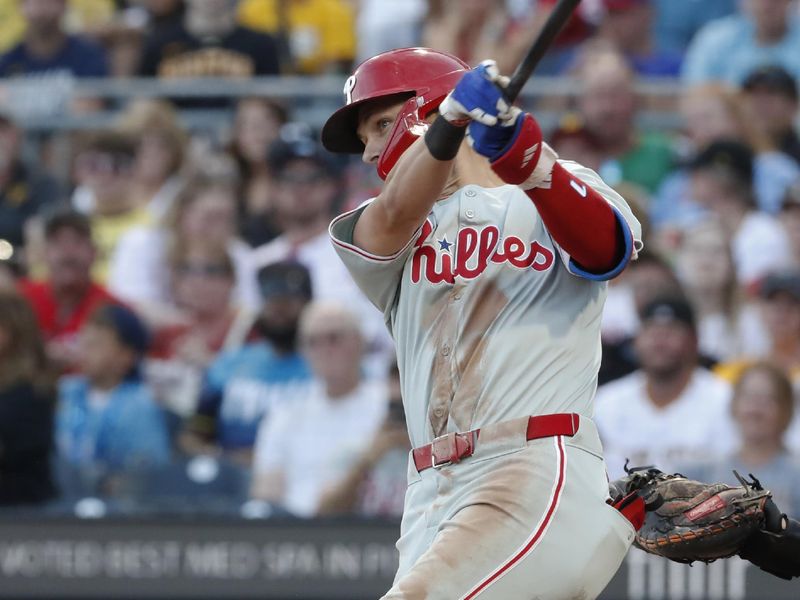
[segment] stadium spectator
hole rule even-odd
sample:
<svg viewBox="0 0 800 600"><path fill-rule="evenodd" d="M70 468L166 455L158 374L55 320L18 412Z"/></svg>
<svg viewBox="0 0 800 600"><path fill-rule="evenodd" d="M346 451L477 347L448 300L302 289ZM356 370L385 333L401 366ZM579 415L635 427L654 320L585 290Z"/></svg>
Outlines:
<svg viewBox="0 0 800 600"><path fill-rule="evenodd" d="M232 137L229 151L237 162L242 176L241 183L239 214L239 230L244 240L254 247L271 241L278 233L277 225L274 221L274 182L267 158L268 149L279 136L281 127L288 121L286 111L280 104L267 98L257 97L251 97L240 100L237 104Z"/></svg>
<svg viewBox="0 0 800 600"><path fill-rule="evenodd" d="M389 370L388 377L389 397L387 415L383 423L344 477L327 488L322 494L317 515L324 516L339 514L349 514L364 517L390 517L399 518L402 514L406 488L408 484L407 475L408 453L411 449L400 388L400 380L398 367L394 363Z"/></svg>
<svg viewBox="0 0 800 600"><path fill-rule="evenodd" d="M122 238L111 262L108 287L123 300L135 304L147 321L160 326L182 317L175 311L170 279L169 256L198 241L226 247L235 269L236 279L235 301L239 305L254 311L259 307L260 300L250 261L250 247L236 236L236 193L239 181L232 164L213 163L206 172L198 175L181 190L171 211L167 216L165 226L145 226L132 229Z"/></svg>
<svg viewBox="0 0 800 600"><path fill-rule="evenodd" d="M169 439L163 413L154 400L152 392L141 378L141 362L148 346L148 332L134 312L120 305L103 305L95 310L82 329L80 337L79 374L65 377L60 381L59 404L56 419L56 441L61 459L76 468L87 483L101 492L111 490L113 477L128 470L166 464L170 457Z"/></svg>
<svg viewBox="0 0 800 600"><path fill-rule="evenodd" d="M654 13L653 0L602 0L603 14L597 28L595 41L608 43L617 51L623 54L638 75L646 77L674 77L679 74L683 53L673 50L658 48L653 41L653 21Z"/></svg>
<svg viewBox="0 0 800 600"><path fill-rule="evenodd" d="M22 158L22 144L25 134L14 122L10 114L0 107L0 240L4 240L13 246L15 252L21 252L25 239L25 225L28 220L40 214L43 209L60 201L60 188L55 179L35 166Z"/></svg>
<svg viewBox="0 0 800 600"><path fill-rule="evenodd" d="M235 348L241 345L253 318L249 312L237 309L233 303L235 276L234 266L225 247L206 243L195 242L189 246L178 249L178 253L171 258L171 287L176 306L182 317L180 321L163 327L156 331L146 364L146 380L153 386L160 403L174 413L186 418L195 412L203 373L219 352L226 348Z"/></svg>
<svg viewBox="0 0 800 600"><path fill-rule="evenodd" d="M708 22L733 14L737 9L740 0L703 0L699 2L677 2L673 0L654 0L655 7L654 30L655 39L658 47L667 50L684 53L697 32Z"/></svg>
<svg viewBox="0 0 800 600"><path fill-rule="evenodd" d="M753 194L753 154L747 146L734 141L719 141L711 144L696 156L690 166L691 177L690 184L692 197L705 209L719 221L730 243L738 281L742 286L751 287L770 272L788 267L791 260L791 251L785 231L774 217L756 210Z"/></svg>
<svg viewBox="0 0 800 600"><path fill-rule="evenodd" d="M688 477L703 481L726 483L730 485L740 485L732 470L744 475L753 473L765 488L770 489L777 506L789 515L800 514L800 457L787 449L786 440L787 429L792 421L795 402L791 383L782 369L768 362L759 362L745 369L736 382L731 403L731 410L741 441L732 454L713 460L703 460L681 466L679 471Z"/></svg>
<svg viewBox="0 0 800 600"><path fill-rule="evenodd" d="M755 70L748 75L742 84L743 96L749 120L758 128L761 134L770 139L772 146L791 157L800 165L800 139L794 126L794 119L798 113L798 88L795 79L782 67L766 66Z"/></svg>
<svg viewBox="0 0 800 600"><path fill-rule="evenodd" d="M336 254L327 232L337 198L341 192L342 184L341 173L317 142L302 135L290 139L287 133L287 138L276 141L270 151L270 166L276 180L275 197L275 217L283 233L269 243L254 250L252 259L255 269L281 260L296 259L310 270L316 300L332 300L356 308L362 317L367 344L365 366L371 374L383 376L392 347L383 316L366 298L357 287Z"/></svg>
<svg viewBox="0 0 800 600"><path fill-rule="evenodd" d="M800 23L793 0L744 0L738 13L709 23L699 31L688 49L684 63L682 77L686 83L697 83L713 80L723 81L733 85L739 85L751 71L762 65L773 64L782 66L796 78L800 77Z"/></svg>
<svg viewBox="0 0 800 600"><path fill-rule="evenodd" d="M305 0L301 2L282 2L278 0L240 0L238 11L239 22L246 27L277 36L282 36L287 47L283 57L284 72L310 75L330 72L349 73L356 52L355 22L355 6L347 0Z"/></svg>
<svg viewBox="0 0 800 600"><path fill-rule="evenodd" d="M422 32L422 45L451 53L469 64L474 64L487 57L494 57L502 73L510 72L509 67L510 57L504 56L511 45L508 27L512 22L505 3L488 0L442 0L431 3Z"/></svg>
<svg viewBox="0 0 800 600"><path fill-rule="evenodd" d="M383 382L364 379L361 367L361 357L364 347L358 315L340 304L319 302L310 305L303 315L300 326L300 340L315 379L315 384L306 396L293 403L282 405L259 430L253 463L252 497L284 507L298 517L312 517L317 513L322 496L327 488L337 484L350 469L384 422L387 409L387 391Z"/></svg>
<svg viewBox="0 0 800 600"><path fill-rule="evenodd" d="M684 124L684 137L678 142L683 148L683 165L687 164L703 149L720 140L735 140L748 146L755 153L753 163L753 181L755 197L758 207L765 212L776 213L788 185L800 175L797 164L788 156L778 151L768 136L762 135L748 116L740 97L733 88L717 83L711 83L688 88L681 94L680 109ZM691 194L689 174L684 167L672 173L663 183L651 206L650 216L657 227L672 226L679 228L703 217L702 211Z"/></svg>
<svg viewBox="0 0 800 600"><path fill-rule="evenodd" d="M0 506L42 503L56 495L50 467L50 461L53 448L53 408L55 404L55 375L47 358L35 317L25 299L12 291L1 291L0 296L0 449Z"/></svg>
<svg viewBox="0 0 800 600"><path fill-rule="evenodd" d="M73 194L73 206L90 216L93 234L98 253L93 268L93 276L97 281L105 283L109 274L110 262L117 245L124 234L135 227L150 222L150 217L146 208L134 194L134 165L136 149L136 139L126 133L116 130L105 130L90 135L75 159L75 172L79 186Z"/></svg>
<svg viewBox="0 0 800 600"><path fill-rule="evenodd" d="M20 4L26 25L24 39L0 58L0 77L31 75L51 77L66 74L77 77L105 77L108 72L107 58L102 47L80 36L66 34L63 21L66 8L66 0L21 0Z"/></svg>
<svg viewBox="0 0 800 600"><path fill-rule="evenodd" d="M236 25L236 0L187 0L185 14L181 23L171 28L157 30L145 40L139 72L143 76L156 76L163 79L210 77L233 77L240 78L258 75L273 75L279 72L278 48L272 36Z"/></svg>
<svg viewBox="0 0 800 600"><path fill-rule="evenodd" d="M747 352L757 354L767 349L769 343L756 306L750 303L738 288L731 250L727 236L720 223L713 219L708 219L686 230L681 240L676 257L676 272L696 314L700 354L716 362L733 359Z"/></svg>
<svg viewBox="0 0 800 600"><path fill-rule="evenodd" d="M408 0L388 3L383 0L360 0L356 20L356 64L383 52L396 48L419 46L419 33L422 23L429 8L430 0Z"/></svg>
<svg viewBox="0 0 800 600"><path fill-rule="evenodd" d="M100 305L117 301L106 289L92 280L91 273L96 254L90 221L85 215L72 211L58 211L47 216L44 228L45 239L44 256L48 277L42 282L27 280L20 281L20 290L31 304L46 342L49 357L61 367L66 368L73 366L77 349L77 335L92 311Z"/></svg>
<svg viewBox="0 0 800 600"><path fill-rule="evenodd" d="M736 439L729 415L730 388L725 382L698 365L696 322L690 306L685 300L662 297L651 301L642 311L640 329L635 341L635 347L641 366L640 370L599 388L596 397L595 421L601 434L609 475L612 479L624 475L625 460L630 459L630 466L653 464L668 472L687 460L725 454L735 446Z"/></svg>
<svg viewBox="0 0 800 600"><path fill-rule="evenodd" d="M136 147L132 191L136 204L146 207L152 221L160 224L172 209L175 199L183 184L181 174L184 164L188 139L187 133L180 124L178 115L173 106L164 101L152 100L136 100L129 105L118 122L119 129L136 138Z"/></svg>
<svg viewBox="0 0 800 600"><path fill-rule="evenodd" d="M764 352L760 347L748 348L744 354L729 362L718 365L714 370L718 375L731 382L735 382L744 369L758 359L766 359L784 369L795 384L800 383L800 272L789 270L770 274L761 283L759 287L761 318L768 337L768 346Z"/></svg>
<svg viewBox="0 0 800 600"><path fill-rule="evenodd" d="M639 185L649 193L653 193L673 167L673 156L670 143L663 134L654 132L640 132L636 128L637 99L633 85L634 76L623 57L613 52L606 51L596 52L586 51L579 63L580 90L578 100L578 108L585 128L595 142L603 158L599 174L612 186L624 181Z"/></svg>
<svg viewBox="0 0 800 600"><path fill-rule="evenodd" d="M601 334L602 352L601 365L598 377L598 384L602 385L631 373L639 367L638 361L634 347L635 338L640 326L639 315L650 302L657 298L668 295L681 295L681 286L670 264L653 250L646 249L640 252L636 261L632 261L622 274L609 287L606 305L603 313Z"/></svg>
<svg viewBox="0 0 800 600"><path fill-rule="evenodd" d="M782 225L787 235L791 247L792 263L793 268L800 268L800 178L787 191L782 204L782 209L779 217Z"/></svg>
<svg viewBox="0 0 800 600"><path fill-rule="evenodd" d="M196 413L188 423L180 439L182 448L189 454L216 454L223 452L230 458L246 466L250 465L257 432L263 419L271 417L272 411L281 405L292 403L307 394L310 376L305 360L296 350L298 322L302 311L312 296L311 279L307 269L298 263L285 261L269 265L259 271L258 278L264 303L254 327L263 339L256 339L238 348L224 352L214 360L207 371Z"/></svg>

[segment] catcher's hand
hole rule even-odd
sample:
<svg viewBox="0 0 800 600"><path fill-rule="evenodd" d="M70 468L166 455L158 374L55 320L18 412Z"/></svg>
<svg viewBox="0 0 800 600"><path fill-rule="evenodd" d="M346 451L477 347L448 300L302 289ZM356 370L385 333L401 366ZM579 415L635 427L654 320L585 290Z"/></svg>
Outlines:
<svg viewBox="0 0 800 600"><path fill-rule="evenodd" d="M633 494L642 498L645 505L644 521L635 538L634 544L647 552L685 563L696 561L709 562L737 554L753 534L772 524L772 517L768 519L767 512L773 513L770 492L762 488L758 480L747 481L736 474L743 485L734 487L723 484L707 484L691 480L679 474L669 475L654 468L629 469L627 476L610 484L612 500L616 502Z"/></svg>

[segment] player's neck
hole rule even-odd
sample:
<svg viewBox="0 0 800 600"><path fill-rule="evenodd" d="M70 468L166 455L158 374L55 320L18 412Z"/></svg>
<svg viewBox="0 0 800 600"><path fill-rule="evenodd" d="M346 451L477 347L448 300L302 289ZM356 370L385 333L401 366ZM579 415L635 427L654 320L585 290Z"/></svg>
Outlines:
<svg viewBox="0 0 800 600"><path fill-rule="evenodd" d="M647 394L651 403L658 408L662 408L667 406L679 398L685 390L691 379L695 367L691 365L682 368L679 372L662 377L652 373L648 373L646 386Z"/></svg>

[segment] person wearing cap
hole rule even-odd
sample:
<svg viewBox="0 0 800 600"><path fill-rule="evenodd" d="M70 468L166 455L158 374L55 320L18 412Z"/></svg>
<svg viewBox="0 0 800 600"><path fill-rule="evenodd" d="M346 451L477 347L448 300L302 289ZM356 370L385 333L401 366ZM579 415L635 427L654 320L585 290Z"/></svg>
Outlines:
<svg viewBox="0 0 800 600"><path fill-rule="evenodd" d="M781 66L770 65L760 67L751 72L742 83L743 98L748 109L748 115L754 125L766 136L770 139L774 146L800 164L800 138L794 126L794 121L800 106L797 83L794 77Z"/></svg>
<svg viewBox="0 0 800 600"><path fill-rule="evenodd" d="M225 351L212 362L207 370L195 413L184 428L179 441L182 448L188 454L224 453L244 465L249 466L260 422L278 405L290 403L306 394L310 380L310 373L306 362L297 349L298 321L303 309L312 297L312 285L308 270L296 261L280 261L262 268L258 273L258 282L263 300L263 304L254 327L255 338L240 347Z"/></svg>
<svg viewBox="0 0 800 600"><path fill-rule="evenodd" d="M364 320L368 349L365 358L365 365L372 374L382 374L392 349L392 343L385 326L383 315L372 305L358 288L342 262L338 257L328 235L328 226L333 216L334 206L342 188L342 174L332 161L333 157L314 140L300 132L289 138L292 131L285 128L283 137L271 145L268 158L276 186L274 197L275 217L283 233L270 242L255 249L251 259L256 269L285 259L295 259L309 269L316 299L336 301L356 307Z"/></svg>
<svg viewBox="0 0 800 600"><path fill-rule="evenodd" d="M387 412L388 392L383 381L366 378L361 368L361 356L365 348L358 314L341 303L317 301L308 305L300 320L299 336L303 354L307 359L314 377L314 384L306 395L295 402L278 407L259 429L253 462L253 481L251 493L254 498L279 505L299 517L309 518L316 515L323 495L340 481L367 448L382 424Z"/></svg>
<svg viewBox="0 0 800 600"><path fill-rule="evenodd" d="M734 383L743 370L757 359L767 359L785 370L796 385L800 382L800 271L791 269L771 273L763 279L757 289L760 300L760 309L761 319L768 338L767 348L763 350L754 348L730 361L716 366L715 373Z"/></svg>
<svg viewBox="0 0 800 600"><path fill-rule="evenodd" d="M697 83L714 80L738 86L755 67L764 64L779 64L796 77L800 76L800 20L797 16L793 0L746 0L741 2L738 13L708 23L696 35L687 51L682 71L682 77L685 83Z"/></svg>
<svg viewBox="0 0 800 600"><path fill-rule="evenodd" d="M21 280L18 289L27 298L35 313L47 345L48 355L63 368L69 368L74 359L77 348L77 334L92 311L101 304L120 302L109 291L92 279L92 269L96 256L96 249L93 239L91 223L86 215L70 210L58 210L46 216L44 226L44 260L48 275L43 281Z"/></svg>
<svg viewBox="0 0 800 600"><path fill-rule="evenodd" d="M55 436L59 455L64 462L77 468L103 493L111 483L106 479L127 470L165 465L170 459L169 437L163 412L154 399L152 391L142 379L141 362L149 345L149 333L134 311L120 305L106 304L96 308L80 332L79 374L63 378L60 384Z"/></svg>
<svg viewBox="0 0 800 600"><path fill-rule="evenodd" d="M676 464L697 457L709 457L730 451L737 443L729 413L730 385L698 364L698 340L693 310L685 299L661 295L645 305L640 314L641 326L633 344L640 364L639 370L599 388L596 397L595 419L602 438L609 477L613 479L624 475L625 460L630 458L630 466L655 465L669 473Z"/></svg>
<svg viewBox="0 0 800 600"><path fill-rule="evenodd" d="M708 216L719 221L730 243L739 284L751 288L770 271L788 267L791 259L791 251L786 233L775 218L756 209L753 188L753 154L749 147L737 141L722 140L713 142L699 153L689 165L691 197L707 212Z"/></svg>

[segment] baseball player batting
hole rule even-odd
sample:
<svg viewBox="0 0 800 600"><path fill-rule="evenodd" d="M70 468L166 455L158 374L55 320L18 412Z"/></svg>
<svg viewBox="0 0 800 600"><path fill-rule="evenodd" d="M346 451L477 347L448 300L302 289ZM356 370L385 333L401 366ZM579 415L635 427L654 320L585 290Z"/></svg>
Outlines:
<svg viewBox="0 0 800 600"><path fill-rule="evenodd" d="M525 598L595 598L613 576L634 538L634 526L607 502L608 486L599 438L591 417L600 358L600 321L608 280L621 272L640 246L640 226L625 201L588 168L559 159L544 141L535 117L505 103L502 89L506 81L488 60L473 70L452 55L417 47L386 52L362 63L345 84L346 105L331 116L322 132L323 143L330 151L359 153L387 179L378 197L332 221L330 232L338 253L363 291L384 314L396 344L412 450L399 549L401 565L386 599Z"/></svg>
<svg viewBox="0 0 800 600"><path fill-rule="evenodd" d="M764 524L769 492L754 484L728 491L650 469L613 484L611 498L599 436L591 418L600 360L600 320L609 280L620 273L641 247L641 230L627 203L588 168L559 158L544 141L535 117L507 103L506 82L490 60L472 69L454 56L428 49L414 48L385 52L361 64L345 84L346 105L329 118L322 131L323 144L333 152L360 153L364 161L375 164L385 183L378 196L333 220L329 231L337 252L364 293L382 311L396 344L406 415L412 447L399 547L400 565L387 599L595 599L614 575L634 539L640 547L679 561L712 560L738 551L744 538ZM798 556L797 548L763 537L747 551L760 557L767 545L783 556ZM663 522L695 546L665 546ZM742 532L721 542L708 535L718 530ZM677 512L661 496L680 497L683 507ZM799 570L795 558L788 567L772 565L773 572ZM775 517L775 531L789 522Z"/></svg>

